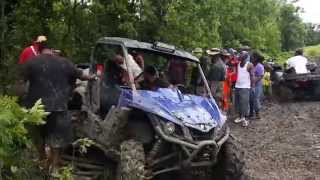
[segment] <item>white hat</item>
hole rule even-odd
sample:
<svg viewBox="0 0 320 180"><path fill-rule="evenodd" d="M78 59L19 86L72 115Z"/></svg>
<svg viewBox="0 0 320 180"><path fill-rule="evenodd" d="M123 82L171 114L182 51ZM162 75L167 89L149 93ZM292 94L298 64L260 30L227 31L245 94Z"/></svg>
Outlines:
<svg viewBox="0 0 320 180"><path fill-rule="evenodd" d="M212 48L206 51L207 54L212 56L216 55L221 54L221 50L218 48Z"/></svg>
<svg viewBox="0 0 320 180"><path fill-rule="evenodd" d="M38 36L35 42L38 43L44 42L47 41L47 37L43 35L39 35L41 36Z"/></svg>
<svg viewBox="0 0 320 180"><path fill-rule="evenodd" d="M196 48L191 52L194 53L203 53L203 52L202 48L196 47L198 48Z"/></svg>

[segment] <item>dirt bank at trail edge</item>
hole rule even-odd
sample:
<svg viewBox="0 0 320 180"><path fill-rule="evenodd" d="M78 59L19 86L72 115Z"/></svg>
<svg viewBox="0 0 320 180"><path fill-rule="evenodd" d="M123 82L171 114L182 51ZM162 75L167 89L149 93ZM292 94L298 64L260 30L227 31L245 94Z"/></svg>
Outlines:
<svg viewBox="0 0 320 180"><path fill-rule="evenodd" d="M300 102L298 103L284 103L280 104L274 103L267 103L261 113L261 119L252 121L248 128L244 128L231 122L229 123L236 138L240 141L247 152L247 172L254 180L320 180L320 102Z"/></svg>

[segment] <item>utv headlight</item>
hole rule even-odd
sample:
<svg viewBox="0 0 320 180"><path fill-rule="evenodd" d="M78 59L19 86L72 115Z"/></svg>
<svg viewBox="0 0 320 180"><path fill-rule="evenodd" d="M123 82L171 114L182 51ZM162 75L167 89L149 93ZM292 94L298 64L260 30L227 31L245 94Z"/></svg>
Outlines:
<svg viewBox="0 0 320 180"><path fill-rule="evenodd" d="M164 125L164 129L166 133L171 134L173 134L175 131L175 124L171 122L166 122Z"/></svg>

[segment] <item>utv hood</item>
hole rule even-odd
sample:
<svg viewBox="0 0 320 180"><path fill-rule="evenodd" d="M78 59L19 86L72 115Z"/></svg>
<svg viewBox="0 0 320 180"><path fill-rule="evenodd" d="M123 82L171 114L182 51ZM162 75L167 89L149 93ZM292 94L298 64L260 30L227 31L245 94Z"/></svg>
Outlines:
<svg viewBox="0 0 320 180"><path fill-rule="evenodd" d="M183 125L199 130L203 132L208 132L213 128L217 126L221 127L225 123L226 117L222 115L215 101L208 98L192 95L188 95L182 94L178 89L165 88L161 89L161 88L156 91L151 91L141 90L133 91L129 89L122 89L121 95L119 101L119 105L123 107L130 107L135 108L151 113L155 114L163 118L176 124Z"/></svg>

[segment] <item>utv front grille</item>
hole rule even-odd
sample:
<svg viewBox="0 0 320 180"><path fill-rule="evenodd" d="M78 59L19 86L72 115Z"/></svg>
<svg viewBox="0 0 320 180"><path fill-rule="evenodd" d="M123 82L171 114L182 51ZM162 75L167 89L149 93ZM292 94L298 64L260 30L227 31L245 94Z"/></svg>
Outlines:
<svg viewBox="0 0 320 180"><path fill-rule="evenodd" d="M190 133L192 137L195 141L211 140L212 140L214 136L214 129L212 129L208 132L203 132L196 129L190 128L189 129Z"/></svg>

